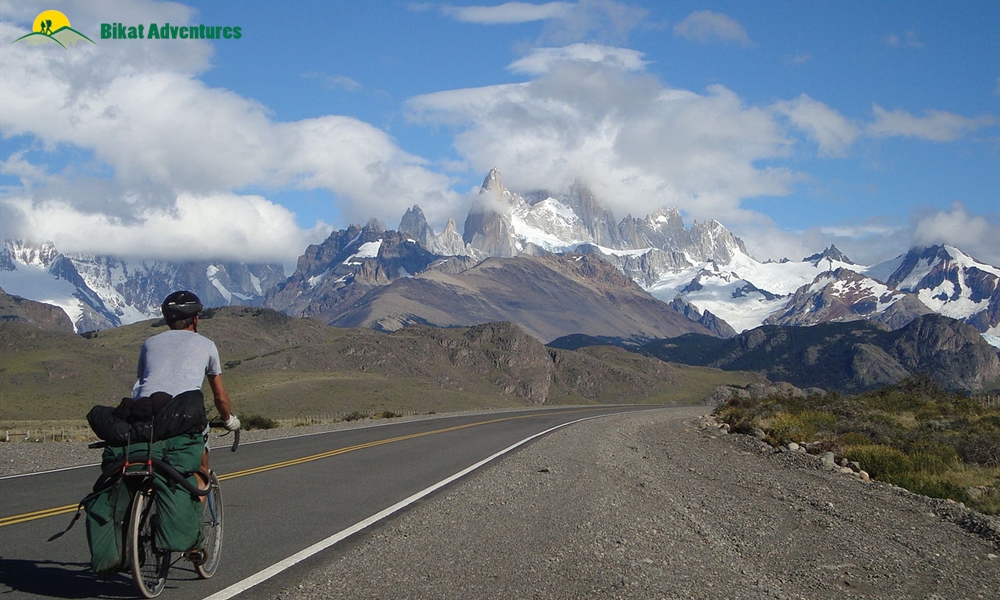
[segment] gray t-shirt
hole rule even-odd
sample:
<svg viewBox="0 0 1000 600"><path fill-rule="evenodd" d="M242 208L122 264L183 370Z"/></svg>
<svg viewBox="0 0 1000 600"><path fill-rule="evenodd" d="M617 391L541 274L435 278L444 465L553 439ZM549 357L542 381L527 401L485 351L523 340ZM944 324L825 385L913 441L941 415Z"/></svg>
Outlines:
<svg viewBox="0 0 1000 600"><path fill-rule="evenodd" d="M187 391L200 389L205 376L221 374L221 365L218 351L215 344L207 338L189 330L168 330L145 340L140 352L137 371L138 379L132 393L133 398L148 396L156 392L164 392L175 396Z"/></svg>

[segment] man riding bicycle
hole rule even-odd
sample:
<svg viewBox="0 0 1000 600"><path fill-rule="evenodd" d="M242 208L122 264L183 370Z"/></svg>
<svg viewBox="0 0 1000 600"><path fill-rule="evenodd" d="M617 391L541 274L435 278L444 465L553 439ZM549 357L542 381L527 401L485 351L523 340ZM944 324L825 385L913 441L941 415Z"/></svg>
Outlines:
<svg viewBox="0 0 1000 600"><path fill-rule="evenodd" d="M226 429L230 431L240 430L240 421L232 411L231 400L223 382L219 355L216 345L209 339L196 332L203 305L194 293L185 290L172 293L162 302L161 311L169 330L147 339L140 350L137 368L138 379L133 389L132 399L149 397L158 392L176 396L192 390L200 390L203 380L207 376L214 398L214 404ZM205 434L206 443L201 466L203 473L209 472L208 431L206 427Z"/></svg>

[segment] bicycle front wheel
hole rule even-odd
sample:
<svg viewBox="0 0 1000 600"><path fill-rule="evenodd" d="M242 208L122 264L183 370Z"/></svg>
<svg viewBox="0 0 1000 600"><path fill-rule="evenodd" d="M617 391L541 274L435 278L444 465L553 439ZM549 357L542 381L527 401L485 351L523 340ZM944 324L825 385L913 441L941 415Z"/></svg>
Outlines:
<svg viewBox="0 0 1000 600"><path fill-rule="evenodd" d="M204 537L203 556L203 562L195 565L195 569L201 578L209 578L214 575L218 567L221 555L224 527L223 514L223 504L220 484L215 472L211 471L209 475L209 492L203 504L203 533Z"/></svg>
<svg viewBox="0 0 1000 600"><path fill-rule="evenodd" d="M129 560L135 586L143 598L153 598L159 595L165 586L167 573L170 566L171 552L158 550L155 545L155 530L158 519L155 502L150 491L144 490L135 493L131 510L128 533L129 545Z"/></svg>

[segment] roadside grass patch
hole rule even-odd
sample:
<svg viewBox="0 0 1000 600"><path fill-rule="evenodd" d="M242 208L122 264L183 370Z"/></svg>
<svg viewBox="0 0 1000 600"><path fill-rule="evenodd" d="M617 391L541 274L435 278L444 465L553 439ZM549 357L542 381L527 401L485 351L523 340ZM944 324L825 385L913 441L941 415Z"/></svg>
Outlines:
<svg viewBox="0 0 1000 600"><path fill-rule="evenodd" d="M242 428L248 430L265 430L277 428L280 426L277 420L257 414L249 413L241 417L240 418Z"/></svg>
<svg viewBox="0 0 1000 600"><path fill-rule="evenodd" d="M768 443L777 446L792 442L811 444L858 463L873 478L895 484L919 494L961 502L985 514L1000 515L1000 408L974 401L963 394L946 392L927 378L918 377L885 388L848 396L832 393L795 398L775 396L759 399L735 398L717 407L714 413L717 419L729 424L731 431L748 434L761 429Z"/></svg>

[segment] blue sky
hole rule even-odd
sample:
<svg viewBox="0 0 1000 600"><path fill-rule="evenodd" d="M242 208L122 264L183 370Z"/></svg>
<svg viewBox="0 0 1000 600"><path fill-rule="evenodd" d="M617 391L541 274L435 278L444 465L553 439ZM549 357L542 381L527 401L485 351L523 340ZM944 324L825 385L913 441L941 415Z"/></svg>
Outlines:
<svg viewBox="0 0 1000 600"><path fill-rule="evenodd" d="M300 2L0 1L0 225L4 236L53 241L60 250L153 258L210 257L294 263L295 258L334 229L376 218L395 228L405 208L419 203L438 232L450 216L461 226L475 193L489 169L498 166L512 191L559 190L575 181L584 181L619 219L676 205L688 222L716 218L743 238L757 259L801 258L834 243L857 261L871 263L898 255L914 244L951 243L987 262L1000 265L1000 5L995 0L947 2L675 2L588 0L573 2ZM130 26L150 24L240 26L239 40L101 40L100 24L117 22ZM75 28L97 42L68 47L11 43L29 32L35 17L49 8L63 12Z"/></svg>

